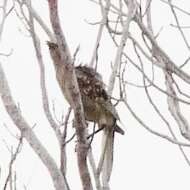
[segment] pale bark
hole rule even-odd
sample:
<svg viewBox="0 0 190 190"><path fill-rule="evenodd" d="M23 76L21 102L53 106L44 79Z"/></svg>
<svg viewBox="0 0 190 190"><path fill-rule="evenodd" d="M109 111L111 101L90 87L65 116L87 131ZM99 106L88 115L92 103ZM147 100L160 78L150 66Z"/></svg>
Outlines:
<svg viewBox="0 0 190 190"><path fill-rule="evenodd" d="M59 49L61 55L60 60L63 65L62 70L63 68L63 75L65 83L66 88L70 89L71 107L72 107L74 111L75 121L75 126L77 138L76 150L77 152L78 166L81 180L82 184L84 190L89 190L93 189L87 163L87 159L88 149L89 146L87 142L87 138L85 129L86 127L84 115L82 102L80 93L76 77L73 67L72 60L68 46L64 35L61 29L58 14L57 0L50 0L48 1L49 5L50 19L52 26L56 39Z"/></svg>
<svg viewBox="0 0 190 190"><path fill-rule="evenodd" d="M21 133L23 136L27 141L31 147L39 157L43 163L47 168L51 176L56 190L64 190L68 189L66 187L64 178L62 174L57 166L55 162L46 149L41 143L37 137L36 136L32 129L22 115L19 109L15 103L12 97L9 86L8 85L7 80L4 73L1 64L0 66L0 94L4 105L7 112L17 128L21 131Z"/></svg>

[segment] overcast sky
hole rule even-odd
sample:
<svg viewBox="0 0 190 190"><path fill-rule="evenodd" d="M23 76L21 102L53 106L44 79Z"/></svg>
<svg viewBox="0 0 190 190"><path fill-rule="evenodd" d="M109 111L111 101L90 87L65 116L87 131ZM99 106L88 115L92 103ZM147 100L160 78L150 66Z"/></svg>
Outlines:
<svg viewBox="0 0 190 190"><path fill-rule="evenodd" d="M111 189L127 189L136 190L143 189L150 190L171 189L175 190L180 189L185 190L189 190L189 183L190 169L183 157L177 146L170 143L165 140L151 134L139 125L124 106L120 105L117 108L121 118L125 132L125 136L116 135L114 155L114 166L111 181ZM15 101L19 103L22 113L31 126L36 124L34 131L59 165L59 151L57 142L53 132L49 126L43 113L39 81L39 70L31 40L24 28L16 16L12 13L6 22L0 46L0 51L8 52L13 48L13 54L7 58L0 57L0 60L6 73ZM62 25L72 54L80 43L80 50L77 59L77 64L83 63L88 63L91 57L97 33L98 26L94 25L90 25L86 22L97 22L101 18L99 8L94 4L87 0L78 1L72 0L64 0L60 5L60 12ZM40 189L53 190L53 185L46 169L25 141L21 154L18 156L15 167L17 171L17 177L19 190L23 189L23 185L26 185L28 190ZM175 38L175 30L169 26L173 21L165 4L154 4L153 24L157 33L161 27L164 27L159 39L161 45L176 62L183 62L188 52L184 49L184 45L179 38ZM54 102L57 115L60 118L62 113L66 113L68 107L60 91L55 79L55 75L46 44L48 38L37 25L37 30L41 40L46 70L46 79L49 95L50 103ZM18 142L11 136L3 125L6 124L8 128L16 134L18 132L4 110L2 102L0 101L0 163L1 170L0 189L1 189L7 173L8 164L10 160L10 155L5 145L5 141L9 146L14 145ZM144 94L143 90L129 87L128 97L132 105L137 112L147 123L150 127L163 133L169 134L167 129L163 124L156 116L152 109L148 107L148 102L141 99L141 93ZM114 59L116 52L111 40L105 35L101 44L100 50L98 71L103 75L103 79L107 84L110 72L110 64ZM68 179L72 189L79 189L80 183L77 171L76 158L74 144L70 144L68 150ZM43 18L48 22L48 9L46 1L40 1L34 0L34 6ZM166 99L158 96L156 100L160 102L163 111L167 115ZM130 73L128 77L131 82L138 82L133 70L129 68ZM188 7L188 1L180 1L184 8ZM178 128L174 125L173 130L179 135ZM98 142L102 135L98 135L95 140ZM185 112L188 116L190 110L188 107ZM95 152L95 155L99 153L98 147ZM185 24L185 17L183 21ZM185 141L182 137L181 140Z"/></svg>

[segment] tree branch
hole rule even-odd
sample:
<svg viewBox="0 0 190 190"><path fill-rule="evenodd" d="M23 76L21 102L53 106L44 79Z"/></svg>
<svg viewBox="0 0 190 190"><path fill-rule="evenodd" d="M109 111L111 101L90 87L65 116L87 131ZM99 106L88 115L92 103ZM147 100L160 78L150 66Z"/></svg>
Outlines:
<svg viewBox="0 0 190 190"><path fill-rule="evenodd" d="M0 64L0 95L2 99L4 105L7 112L13 121L16 127L19 129L23 136L27 141L35 152L36 153L47 168L51 176L56 190L67 190L66 188L64 179L60 171L52 157L51 157L47 151L42 145L29 125L25 120L21 114L13 99L9 88L8 83L2 68Z"/></svg>
<svg viewBox="0 0 190 190"><path fill-rule="evenodd" d="M77 154L78 164L80 176L84 190L91 190L92 188L91 180L87 164L87 158L88 146L86 134L86 127L81 97L77 81L75 74L69 49L64 35L61 28L58 15L58 9L57 0L48 0L49 5L50 19L52 26L57 42L60 54L60 60L59 60L62 64L63 73L61 74L64 79L62 79L66 82L64 84L64 88L68 89L69 91L70 104L74 111L75 121L75 126L77 138Z"/></svg>

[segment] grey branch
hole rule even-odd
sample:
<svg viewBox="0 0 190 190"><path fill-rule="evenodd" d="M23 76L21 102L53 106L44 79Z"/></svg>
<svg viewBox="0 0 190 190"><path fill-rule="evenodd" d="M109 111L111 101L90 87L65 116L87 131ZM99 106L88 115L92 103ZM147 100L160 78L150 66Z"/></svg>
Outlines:
<svg viewBox="0 0 190 190"><path fill-rule="evenodd" d="M13 99L9 88L8 83L1 65L0 66L0 95L1 97L6 110L10 117L13 121L15 125L21 132L23 136L27 141L32 148L47 168L51 176L56 190L60 190L61 189L66 190L65 182L63 177L60 171L52 157L49 154L47 150L43 147L41 143L29 125L23 117Z"/></svg>
<svg viewBox="0 0 190 190"><path fill-rule="evenodd" d="M62 66L60 72L63 72L62 76L64 77L63 79L65 87L65 88L69 89L68 93L69 93L71 107L72 107L74 111L75 121L75 126L77 138L77 154L78 164L80 176L84 190L92 190L92 187L91 180L87 164L87 159L88 145L86 135L86 127L84 115L82 102L80 93L76 77L73 67L72 63L72 59L70 53L66 40L61 28L58 15L58 7L57 0L51 1L53 0L48 0L49 5L50 19L52 26L57 42L59 49L60 54L60 58L58 59L55 57Z"/></svg>

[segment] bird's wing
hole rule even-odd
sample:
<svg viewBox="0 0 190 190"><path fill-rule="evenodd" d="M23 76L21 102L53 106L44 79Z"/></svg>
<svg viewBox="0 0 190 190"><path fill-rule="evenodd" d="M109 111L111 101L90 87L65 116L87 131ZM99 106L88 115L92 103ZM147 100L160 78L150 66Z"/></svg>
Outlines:
<svg viewBox="0 0 190 190"><path fill-rule="evenodd" d="M119 117L119 116L115 108L111 102L111 100L107 93L105 89L105 86L102 80L102 78L100 74L96 72L93 68L90 68L86 66L79 66L75 68L75 70L79 86L82 95L86 96L92 100L95 103L101 107L106 111L110 113L114 116L115 119L120 120Z"/></svg>
<svg viewBox="0 0 190 190"><path fill-rule="evenodd" d="M106 101L103 101L105 102L99 101L99 102L103 107L106 111L110 112L115 118L115 119L120 120L118 113L113 104L112 104L110 99Z"/></svg>

